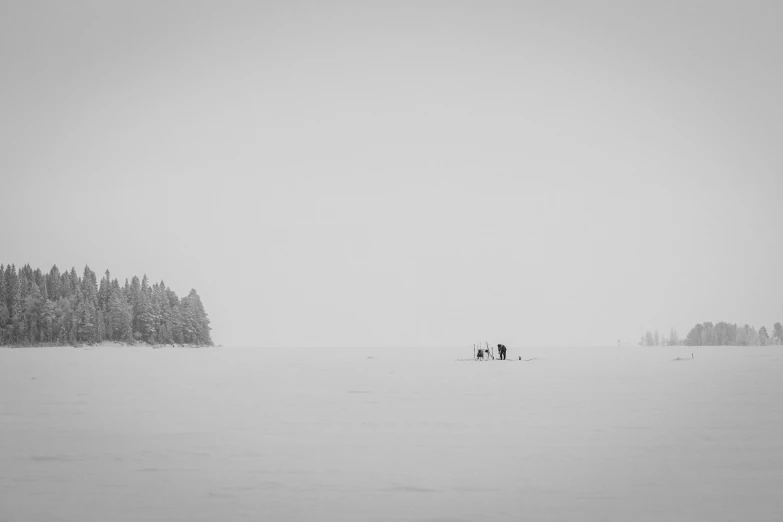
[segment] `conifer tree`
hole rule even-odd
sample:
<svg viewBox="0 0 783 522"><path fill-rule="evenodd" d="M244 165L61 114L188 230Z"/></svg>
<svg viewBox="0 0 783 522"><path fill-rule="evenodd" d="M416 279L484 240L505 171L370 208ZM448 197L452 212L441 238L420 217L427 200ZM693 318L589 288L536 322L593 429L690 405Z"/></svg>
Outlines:
<svg viewBox="0 0 783 522"><path fill-rule="evenodd" d="M79 291L75 293L76 302L75 300L74 315L75 336L77 342L89 342L92 336L94 326L90 320L90 314L88 308L88 304L85 300L82 292Z"/></svg>
<svg viewBox="0 0 783 522"><path fill-rule="evenodd" d="M32 273L32 277L31 280L39 287L39 291L43 291L44 282L44 278L42 273L40 269L36 268Z"/></svg>
<svg viewBox="0 0 783 522"><path fill-rule="evenodd" d="M61 276L57 265L53 265L47 277L47 283L49 298L55 301L62 297L61 288Z"/></svg>
<svg viewBox="0 0 783 522"><path fill-rule="evenodd" d="M100 281L98 292L98 309L105 311L108 301L110 295L111 287L111 282L109 270L106 270L105 275Z"/></svg>
<svg viewBox="0 0 783 522"><path fill-rule="evenodd" d="M773 327L773 335L776 340L777 343L779 344L783 343L783 326L780 322L776 322Z"/></svg>
<svg viewBox="0 0 783 522"><path fill-rule="evenodd" d="M154 318L150 296L151 292L148 283L148 279L145 273L142 279L139 292L137 312L137 316L139 338L147 342L154 342L155 329L154 326Z"/></svg>
<svg viewBox="0 0 783 522"><path fill-rule="evenodd" d="M5 272L5 265L0 263L0 303L7 305L7 295L6 291Z"/></svg>
<svg viewBox="0 0 783 522"><path fill-rule="evenodd" d="M137 276L133 275L129 289L129 297L132 308L132 314L133 322L132 326L134 339L141 338L141 330L139 318L140 316L140 301L141 289L140 282Z"/></svg>
<svg viewBox="0 0 783 522"><path fill-rule="evenodd" d="M60 275L60 297L66 299L72 295L73 291L71 278L69 272L66 272Z"/></svg>
<svg viewBox="0 0 783 522"><path fill-rule="evenodd" d="M768 344L769 338L769 336L767 330L765 326L763 326L759 329L758 336L758 343L763 346Z"/></svg>
<svg viewBox="0 0 783 522"><path fill-rule="evenodd" d="M85 266L84 273L82 280L82 291L84 300L85 318L85 323L90 325L88 337L83 340L86 342L92 342L101 341L100 336L102 332L101 321L98 315L99 310L97 281L96 274L87 266Z"/></svg>
<svg viewBox="0 0 783 522"><path fill-rule="evenodd" d="M10 321L13 321L14 311L16 305L16 301L19 297L18 286L18 276L14 264L6 267L6 274L5 274L7 298L7 305L10 316Z"/></svg>
<svg viewBox="0 0 783 522"><path fill-rule="evenodd" d="M74 267L72 267L69 274L70 280L70 286L71 296L81 292L81 282Z"/></svg>
<svg viewBox="0 0 783 522"><path fill-rule="evenodd" d="M3 344L5 337L5 328L10 319L10 312L7 305L8 300L5 279L5 274L4 265L0 265L0 344Z"/></svg>
<svg viewBox="0 0 783 522"><path fill-rule="evenodd" d="M43 341L49 343L54 342L54 327L56 316L55 310L56 310L54 302L48 299L43 304L42 311L42 315Z"/></svg>
<svg viewBox="0 0 783 522"><path fill-rule="evenodd" d="M175 292L171 290L167 291L169 301L169 305L171 312L171 331L173 342L180 344L184 343L182 318L181 311L180 301Z"/></svg>
<svg viewBox="0 0 783 522"><path fill-rule="evenodd" d="M39 332L39 321L43 307L42 296L38 286L33 279L30 283L30 290L25 300L25 317L26 327L28 334L28 343L34 345L40 341Z"/></svg>
<svg viewBox="0 0 783 522"><path fill-rule="evenodd" d="M122 292L119 288L114 288L110 296L107 315L109 316L108 324L111 324L111 330L106 332L109 338L115 341L132 341L132 327L130 323L131 315L128 311L130 306L123 297Z"/></svg>
<svg viewBox="0 0 783 522"><path fill-rule="evenodd" d="M14 290L13 307L11 315L11 319L13 326L13 332L12 336L13 342L20 344L24 344L27 337L27 330L25 322L22 294L22 287L26 285L23 276L22 278L17 279Z"/></svg>

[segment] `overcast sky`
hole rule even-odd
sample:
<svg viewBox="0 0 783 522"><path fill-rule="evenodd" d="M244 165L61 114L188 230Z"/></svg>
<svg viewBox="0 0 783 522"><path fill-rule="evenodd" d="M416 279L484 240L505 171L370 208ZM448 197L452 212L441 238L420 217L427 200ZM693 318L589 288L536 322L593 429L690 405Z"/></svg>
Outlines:
<svg viewBox="0 0 783 522"><path fill-rule="evenodd" d="M686 331L696 322L725 320L759 326L783 320L781 293L783 200L783 3L777 2L350 2L0 2L1 263L110 271L121 280L136 274L164 281L182 296L196 287L212 320L214 340L225 345L461 345L485 340L519 346L636 342L645 329Z"/></svg>

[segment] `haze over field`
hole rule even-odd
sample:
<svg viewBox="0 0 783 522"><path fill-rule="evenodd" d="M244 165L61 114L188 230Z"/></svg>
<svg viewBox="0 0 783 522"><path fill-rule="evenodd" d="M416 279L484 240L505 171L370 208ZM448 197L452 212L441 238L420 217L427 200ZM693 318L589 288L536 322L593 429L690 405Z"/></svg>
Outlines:
<svg viewBox="0 0 783 522"><path fill-rule="evenodd" d="M5 2L0 3L0 173L2 184L0 259L12 264L111 271L120 279L142 272L185 293L195 287L209 308L215 342L227 345L463 345L490 337L510 346L635 343L646 330L675 328L683 337L696 322L725 320L758 327L779 321L783 150L782 4L778 2L622 2L613 8L595 3L481 3L111 2Z"/></svg>

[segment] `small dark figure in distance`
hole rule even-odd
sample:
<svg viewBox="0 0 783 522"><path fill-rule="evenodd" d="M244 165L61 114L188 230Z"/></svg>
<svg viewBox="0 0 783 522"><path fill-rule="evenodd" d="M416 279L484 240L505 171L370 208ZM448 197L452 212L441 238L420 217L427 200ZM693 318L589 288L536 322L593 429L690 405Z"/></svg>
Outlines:
<svg viewBox="0 0 783 522"><path fill-rule="evenodd" d="M504 344L498 344L498 349L499 355L501 360L506 360L506 352L507 350Z"/></svg>
<svg viewBox="0 0 783 522"><path fill-rule="evenodd" d="M477 352L477 360L484 360L484 349L479 348Z"/></svg>

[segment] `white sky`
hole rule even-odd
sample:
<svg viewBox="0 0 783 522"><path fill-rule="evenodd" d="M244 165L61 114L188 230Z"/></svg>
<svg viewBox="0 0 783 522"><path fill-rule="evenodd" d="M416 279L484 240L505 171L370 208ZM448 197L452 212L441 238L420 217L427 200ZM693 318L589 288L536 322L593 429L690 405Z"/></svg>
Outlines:
<svg viewBox="0 0 783 522"><path fill-rule="evenodd" d="M3 224L0 262L110 271L122 280L136 274L164 281L182 296L195 286L207 306L216 343L280 345L451 345L485 340L513 345L614 344L618 338L635 342L645 329L676 327L682 337L695 322L725 320L759 326L783 320L780 302L783 207L783 59L783 4L776 2L587 2L429 3L49 2L0 2L0 218Z"/></svg>

